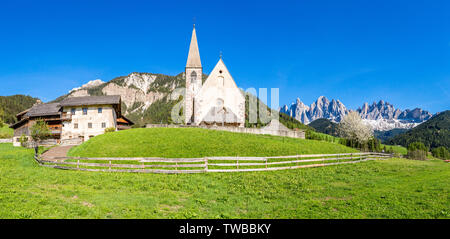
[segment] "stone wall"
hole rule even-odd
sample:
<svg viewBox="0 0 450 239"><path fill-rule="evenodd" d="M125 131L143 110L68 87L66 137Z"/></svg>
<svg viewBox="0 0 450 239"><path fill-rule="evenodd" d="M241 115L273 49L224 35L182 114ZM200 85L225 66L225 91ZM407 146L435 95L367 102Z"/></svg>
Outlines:
<svg viewBox="0 0 450 239"><path fill-rule="evenodd" d="M147 124L145 128L158 128L162 127L173 128L190 128L188 127L196 128L200 128L226 131L239 133L262 134L266 134L271 135L305 139L305 132L302 130L297 131L289 130L278 130L271 128L251 128L237 127L215 126L208 127L204 126L196 126L178 125L156 124Z"/></svg>
<svg viewBox="0 0 450 239"><path fill-rule="evenodd" d="M0 139L0 143L12 143L13 141L13 139L11 138L7 139Z"/></svg>

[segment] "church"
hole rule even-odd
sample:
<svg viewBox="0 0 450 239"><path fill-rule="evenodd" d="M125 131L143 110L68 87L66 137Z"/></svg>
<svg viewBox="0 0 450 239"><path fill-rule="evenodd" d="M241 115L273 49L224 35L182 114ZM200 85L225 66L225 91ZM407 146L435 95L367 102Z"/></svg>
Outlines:
<svg viewBox="0 0 450 239"><path fill-rule="evenodd" d="M224 63L221 56L219 60L214 68L203 84L202 79L202 67L197 40L195 25L194 24L185 71L186 84L185 101L185 124L197 126L225 126L244 127L245 121L245 96L237 86L233 78Z"/></svg>

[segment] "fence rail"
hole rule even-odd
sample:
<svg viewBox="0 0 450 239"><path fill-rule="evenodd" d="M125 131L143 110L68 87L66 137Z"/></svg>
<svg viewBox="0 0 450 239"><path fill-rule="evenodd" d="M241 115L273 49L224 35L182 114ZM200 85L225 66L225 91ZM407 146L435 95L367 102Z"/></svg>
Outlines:
<svg viewBox="0 0 450 239"><path fill-rule="evenodd" d="M365 153L322 154L257 157L214 157L192 158L172 158L150 157L139 157L131 158L125 157L115 158L61 157L47 157L44 159L39 155L35 155L35 160L42 166L60 169L86 171L111 172L130 172L153 173L194 173L217 172L235 172L258 171L267 171L291 169L301 168L318 167L334 165L354 163L372 160L385 159L393 156L390 154L371 152ZM129 162L119 163L123 161Z"/></svg>

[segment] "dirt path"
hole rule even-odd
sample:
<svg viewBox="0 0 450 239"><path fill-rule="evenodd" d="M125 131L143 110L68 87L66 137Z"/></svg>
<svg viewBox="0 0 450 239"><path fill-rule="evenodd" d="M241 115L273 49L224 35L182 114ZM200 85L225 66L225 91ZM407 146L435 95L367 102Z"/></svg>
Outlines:
<svg viewBox="0 0 450 239"><path fill-rule="evenodd" d="M53 157L65 157L67 156L67 152L74 146L72 145L68 145L70 146L60 146L54 147L50 149L43 154L42 155L42 159L47 160L54 160Z"/></svg>

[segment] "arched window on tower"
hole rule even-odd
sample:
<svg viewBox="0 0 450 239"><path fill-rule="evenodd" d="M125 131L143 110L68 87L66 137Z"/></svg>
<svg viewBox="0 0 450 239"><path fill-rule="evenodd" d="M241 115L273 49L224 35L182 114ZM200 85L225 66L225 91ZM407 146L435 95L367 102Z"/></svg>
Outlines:
<svg viewBox="0 0 450 239"><path fill-rule="evenodd" d="M195 83L195 82L197 79L197 73L194 71L192 72L190 78L191 76L191 83Z"/></svg>

